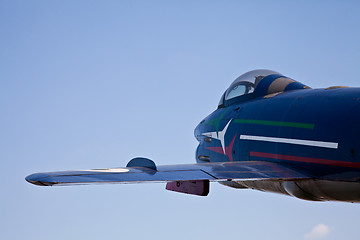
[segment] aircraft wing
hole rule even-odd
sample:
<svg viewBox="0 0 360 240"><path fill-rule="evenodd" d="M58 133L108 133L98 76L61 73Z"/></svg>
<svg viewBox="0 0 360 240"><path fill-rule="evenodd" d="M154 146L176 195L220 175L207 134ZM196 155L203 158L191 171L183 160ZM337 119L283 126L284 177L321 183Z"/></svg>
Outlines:
<svg viewBox="0 0 360 240"><path fill-rule="evenodd" d="M126 183L149 182L193 181L203 181L240 180L263 180L267 179L280 180L287 180L304 179L309 177L282 165L275 163L259 161L223 162L179 165L157 166L151 160L143 158L136 158L129 162L128 166L124 168L96 169L88 170L66 171L38 173L27 176L26 180L31 183L42 186L81 184L110 183Z"/></svg>

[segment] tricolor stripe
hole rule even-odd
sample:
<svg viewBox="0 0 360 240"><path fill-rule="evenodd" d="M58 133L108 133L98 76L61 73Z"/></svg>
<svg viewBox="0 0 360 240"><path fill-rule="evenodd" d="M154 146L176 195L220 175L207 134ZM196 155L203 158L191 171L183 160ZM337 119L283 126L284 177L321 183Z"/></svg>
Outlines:
<svg viewBox="0 0 360 240"><path fill-rule="evenodd" d="M318 141L308 140L292 139L286 138L268 137L260 136L244 135L240 135L240 139L246 140L261 141L279 143L283 143L301 145L319 147L337 149L338 147L338 143L330 142Z"/></svg>
<svg viewBox="0 0 360 240"><path fill-rule="evenodd" d="M258 157L271 159L284 160L298 162L309 163L327 165L342 167L359 168L360 168L360 163L356 162L352 162L333 160L314 158L296 156L284 155L267 153L259 152L250 152L249 155L253 157Z"/></svg>

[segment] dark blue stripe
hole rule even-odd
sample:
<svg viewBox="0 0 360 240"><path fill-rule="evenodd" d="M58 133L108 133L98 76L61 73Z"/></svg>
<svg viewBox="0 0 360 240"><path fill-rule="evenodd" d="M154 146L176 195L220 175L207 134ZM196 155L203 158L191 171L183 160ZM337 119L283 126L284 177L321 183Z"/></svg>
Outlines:
<svg viewBox="0 0 360 240"><path fill-rule="evenodd" d="M278 74L272 74L263 78L256 87L254 94L257 96L263 96L267 95L267 92L269 87L276 79L281 77L285 77L285 76Z"/></svg>
<svg viewBox="0 0 360 240"><path fill-rule="evenodd" d="M291 83L286 87L284 91L294 90L299 89L305 89L303 88L307 86L299 82L293 82Z"/></svg>

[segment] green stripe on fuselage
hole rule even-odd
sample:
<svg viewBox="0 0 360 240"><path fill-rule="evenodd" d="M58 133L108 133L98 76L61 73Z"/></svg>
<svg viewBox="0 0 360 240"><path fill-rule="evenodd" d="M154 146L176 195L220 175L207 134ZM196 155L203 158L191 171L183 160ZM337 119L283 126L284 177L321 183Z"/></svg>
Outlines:
<svg viewBox="0 0 360 240"><path fill-rule="evenodd" d="M208 121L203 124L210 126L215 126L216 132L218 136L219 128L219 126L222 119L227 112L229 110L224 110L224 112L218 117L214 119Z"/></svg>
<svg viewBox="0 0 360 240"><path fill-rule="evenodd" d="M234 121L235 123L252 124L264 125L273 126L291 127L295 128L314 129L315 125L313 124L302 123L290 122L271 121L260 120L242 119L235 119Z"/></svg>

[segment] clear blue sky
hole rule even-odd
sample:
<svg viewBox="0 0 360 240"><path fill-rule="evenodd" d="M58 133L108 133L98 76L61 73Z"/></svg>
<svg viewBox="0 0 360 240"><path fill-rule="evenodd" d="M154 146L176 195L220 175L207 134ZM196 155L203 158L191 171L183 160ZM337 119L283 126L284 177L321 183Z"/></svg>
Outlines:
<svg viewBox="0 0 360 240"><path fill-rule="evenodd" d="M197 143L193 135L193 129L205 116L215 109L220 96L235 78L247 71L259 68L268 68L282 73L313 87L326 87L334 85L360 86L360 4L356 1L106 1L36 1L0 0L0 162L1 166L0 239L231 239L302 240L318 224L325 224L331 231L323 240L358 240L360 233L359 222L360 204L308 202L285 196L248 190L235 190L213 183L208 197L196 197L165 191L165 184L139 184L62 187L36 187L25 182L24 176L36 172L125 166L132 157L145 156L160 164L193 163Z"/></svg>

